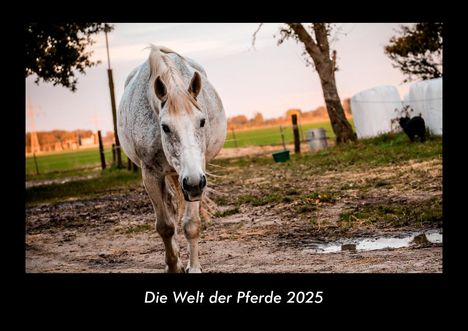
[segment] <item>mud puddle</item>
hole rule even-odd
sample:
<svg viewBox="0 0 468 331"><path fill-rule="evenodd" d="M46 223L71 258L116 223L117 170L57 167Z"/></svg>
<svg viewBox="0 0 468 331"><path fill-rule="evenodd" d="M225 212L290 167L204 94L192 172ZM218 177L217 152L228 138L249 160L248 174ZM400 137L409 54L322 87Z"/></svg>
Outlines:
<svg viewBox="0 0 468 331"><path fill-rule="evenodd" d="M344 251L366 251L388 249L393 249L405 247L409 247L415 245L423 245L442 244L442 229L437 229L424 232L412 232L403 234L399 236L385 236L362 238L356 238L343 240L327 243L313 243L307 246L303 251L307 253L334 253Z"/></svg>

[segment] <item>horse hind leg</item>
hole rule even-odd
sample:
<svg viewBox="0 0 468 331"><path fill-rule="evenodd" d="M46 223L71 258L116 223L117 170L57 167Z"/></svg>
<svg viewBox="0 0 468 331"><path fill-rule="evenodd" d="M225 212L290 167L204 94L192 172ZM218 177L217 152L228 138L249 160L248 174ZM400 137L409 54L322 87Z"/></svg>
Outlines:
<svg viewBox="0 0 468 331"><path fill-rule="evenodd" d="M163 241L165 248L165 259L166 265L165 272L176 273L184 272L183 266L180 260L179 253L179 249L175 239L176 235L176 227L175 216L167 202L170 200L164 178L153 174L152 172L144 168L143 168L142 175L145 188L149 196L156 214L156 228Z"/></svg>

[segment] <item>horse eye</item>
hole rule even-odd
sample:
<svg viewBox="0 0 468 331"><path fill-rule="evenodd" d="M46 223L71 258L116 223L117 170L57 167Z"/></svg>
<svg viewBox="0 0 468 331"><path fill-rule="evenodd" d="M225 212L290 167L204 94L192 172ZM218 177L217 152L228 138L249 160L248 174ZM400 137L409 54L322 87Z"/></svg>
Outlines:
<svg viewBox="0 0 468 331"><path fill-rule="evenodd" d="M165 133L169 133L170 131L169 127L167 126L169 125L163 124L162 125L163 130Z"/></svg>
<svg viewBox="0 0 468 331"><path fill-rule="evenodd" d="M205 119L201 119L200 123L200 127L204 127L206 119L205 121Z"/></svg>

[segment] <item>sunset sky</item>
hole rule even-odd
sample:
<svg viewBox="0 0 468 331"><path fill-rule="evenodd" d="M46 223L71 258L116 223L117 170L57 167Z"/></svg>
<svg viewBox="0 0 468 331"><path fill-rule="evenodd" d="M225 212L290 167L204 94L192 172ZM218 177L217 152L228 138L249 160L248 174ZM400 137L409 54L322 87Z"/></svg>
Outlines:
<svg viewBox="0 0 468 331"><path fill-rule="evenodd" d="M109 35L111 66L113 70L117 105L122 95L124 81L132 69L146 60L149 51L145 48L151 43L168 47L199 62L205 69L209 79L221 96L227 116L244 114L250 117L257 111L262 112L265 118L276 117L285 113L288 108L299 108L306 112L324 104L318 74L310 67L306 67L302 53L303 47L291 39L278 47L276 35L281 24L265 23L257 36L256 47L252 49L252 34L258 28L258 23L169 23L152 24L118 23ZM78 90L74 93L64 88L41 82L39 86L34 83L35 76L26 78L26 98L31 101L36 113L35 122L36 130L41 131L57 129L100 129L105 132L112 130L112 118L106 69L107 63L104 33L95 38L93 59L103 61L100 65L87 70L87 74L78 76ZM402 95L409 87L401 84L404 78L398 69L393 68L391 62L384 54L383 47L396 32L400 24L386 23L348 23L336 25L332 48L337 50L339 70L336 75L338 89L342 100L366 89L381 85L395 85ZM30 123L26 123L28 132Z"/></svg>

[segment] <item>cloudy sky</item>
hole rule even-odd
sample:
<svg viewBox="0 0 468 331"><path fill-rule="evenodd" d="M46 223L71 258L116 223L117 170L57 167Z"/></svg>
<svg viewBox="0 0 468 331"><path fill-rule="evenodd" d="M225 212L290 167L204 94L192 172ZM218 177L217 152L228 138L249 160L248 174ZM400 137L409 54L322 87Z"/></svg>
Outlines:
<svg viewBox="0 0 468 331"><path fill-rule="evenodd" d="M262 112L265 118L277 117L290 108L299 108L305 111L312 110L324 103L318 75L311 67L306 67L302 52L302 46L291 40L277 46L275 36L281 24L264 24L257 36L256 47L252 49L252 35L259 25L255 23L176 23L172 24L166 23L153 24L119 23L109 37L111 65L114 76L116 99L117 105L122 95L125 78L133 68L145 61L149 52L145 47L151 43L168 47L199 62L206 70L208 77L221 96L227 116L244 114L250 117L257 111ZM35 84L33 76L26 78L26 92L27 102L31 102L35 111L35 126L38 131L58 129L72 130L85 129L112 131L112 116L106 69L107 63L104 34L95 38L96 42L92 47L94 60L101 60L102 64L87 70L87 75L78 75L78 90L74 93L64 88L45 83ZM339 70L336 74L338 90L342 99L366 89L381 85L395 85L403 95L409 86L401 84L404 78L384 54L383 47L396 32L400 24L386 23L347 23L337 24L333 39L332 48L337 50ZM28 120L26 129L30 131Z"/></svg>

